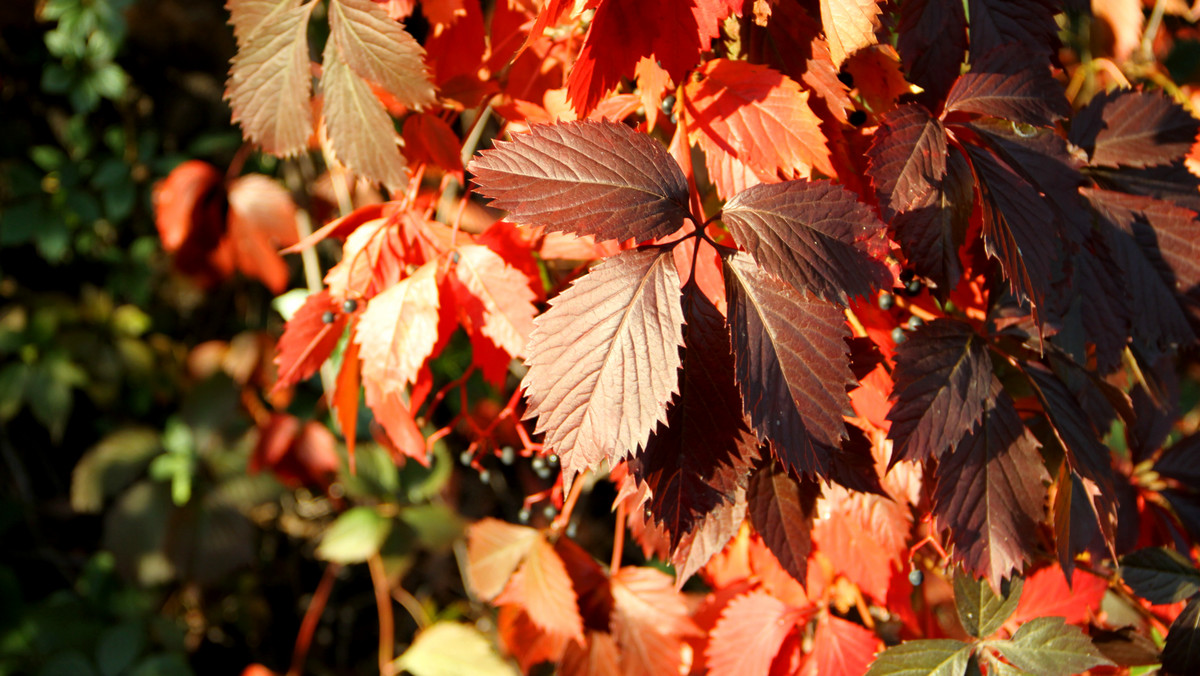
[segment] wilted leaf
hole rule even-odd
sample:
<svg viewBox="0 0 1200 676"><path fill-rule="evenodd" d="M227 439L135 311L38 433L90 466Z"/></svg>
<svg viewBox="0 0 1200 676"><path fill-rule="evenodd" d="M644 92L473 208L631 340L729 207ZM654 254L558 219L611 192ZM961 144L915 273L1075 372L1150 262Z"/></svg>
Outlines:
<svg viewBox="0 0 1200 676"><path fill-rule="evenodd" d="M841 186L825 181L797 181L753 186L727 201L721 216L736 239L764 269L801 291L808 291L826 300L848 304L852 297L870 295L872 290L889 284L889 276L885 268L865 251L880 244L884 226L867 206L858 201L853 193Z"/></svg>
<svg viewBox="0 0 1200 676"><path fill-rule="evenodd" d="M377 553L391 530L392 521L373 508L364 506L352 508L341 514L325 532L316 550L316 555L321 559L344 564L361 563Z"/></svg>
<svg viewBox="0 0 1200 676"><path fill-rule="evenodd" d="M1072 676L1094 667L1113 664L1098 651L1091 641L1079 628L1069 625L1060 617L1039 617L1031 620L1020 627L1010 640L988 642L1017 667L1029 673L1047 676Z"/></svg>
<svg viewBox="0 0 1200 676"><path fill-rule="evenodd" d="M710 635L706 651L707 666L713 676L768 676L771 665L785 638L800 617L782 601L759 589L737 597L726 605Z"/></svg>
<svg viewBox="0 0 1200 676"><path fill-rule="evenodd" d="M491 600L501 593L528 552L540 538L538 531L529 527L511 524L492 518L486 518L468 527L468 571L467 582L476 595L485 600Z"/></svg>
<svg viewBox="0 0 1200 676"><path fill-rule="evenodd" d="M511 220L556 231L595 236L598 240L645 241L664 236L678 230L689 215L687 182L678 165L658 142L623 125L606 122L574 122L562 124L533 126L529 134L517 135L509 142L498 141L494 150L485 151L468 166L482 195L493 199L492 207L509 211Z"/></svg>
<svg viewBox="0 0 1200 676"><path fill-rule="evenodd" d="M1002 586L999 596L986 579L977 579L964 571L959 570L954 576L954 594L957 613L964 630L970 635L977 638L986 638L998 630L1012 614L1018 605L1023 589L1022 578L1014 577Z"/></svg>
<svg viewBox="0 0 1200 676"><path fill-rule="evenodd" d="M878 654L865 676L964 676L973 649L971 645L960 641L948 639L921 639L907 641L889 648Z"/></svg>
<svg viewBox="0 0 1200 676"><path fill-rule="evenodd" d="M491 642L477 629L472 626L448 621L434 624L420 632L413 643L395 662L396 667L409 672L416 676L459 676L465 672L480 676L518 676L518 670L500 657Z"/></svg>
<svg viewBox="0 0 1200 676"><path fill-rule="evenodd" d="M820 492L820 486L810 481L798 483L785 472L777 470L773 462L752 474L747 491L748 513L751 523L784 569L802 584L806 581L808 558L812 549L812 525L817 498Z"/></svg>
<svg viewBox="0 0 1200 676"><path fill-rule="evenodd" d="M419 369L431 352L437 340L438 312L438 294L436 280L436 262L429 262L411 275L373 298L360 317L354 339L360 345L363 379L375 382L383 393L399 391L415 380Z"/></svg>
<svg viewBox="0 0 1200 676"><path fill-rule="evenodd" d="M1187 557L1177 551L1161 547L1138 550L1121 558L1121 577L1135 593L1155 604L1166 604L1175 603L1190 597L1200 591L1200 572Z"/></svg>
<svg viewBox="0 0 1200 676"><path fill-rule="evenodd" d="M831 454L839 451L844 433L843 414L851 411L845 387L853 381L848 362L848 349L845 339L849 334L843 315L835 306L804 295L762 271L748 254L738 253L725 260L728 311L737 378L742 391L743 407L760 441L769 444L774 454L791 472L811 477L828 477Z"/></svg>
<svg viewBox="0 0 1200 676"><path fill-rule="evenodd" d="M550 309L534 321L536 325L527 349L529 370L523 383L529 400L526 418L538 417L536 432L546 434L544 444L560 455L567 479L608 459L612 464L639 447L644 447L656 423L665 422L666 406L678 388L679 347L683 345L679 279L671 256L650 250L624 253L600 264L552 301Z"/></svg>

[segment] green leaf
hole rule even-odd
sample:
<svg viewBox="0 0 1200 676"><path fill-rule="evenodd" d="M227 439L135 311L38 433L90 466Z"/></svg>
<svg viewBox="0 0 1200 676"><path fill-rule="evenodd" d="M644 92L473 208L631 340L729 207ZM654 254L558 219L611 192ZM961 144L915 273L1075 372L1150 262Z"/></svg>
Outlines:
<svg viewBox="0 0 1200 676"><path fill-rule="evenodd" d="M1160 547L1141 549L1121 558L1121 576L1136 594L1156 604L1169 604L1188 598L1200 590L1200 572L1186 556L1174 550Z"/></svg>
<svg viewBox="0 0 1200 676"><path fill-rule="evenodd" d="M9 420L19 411L24 399L24 390L29 368L27 364L20 362L15 362L9 364L0 370L0 423Z"/></svg>
<svg viewBox="0 0 1200 676"><path fill-rule="evenodd" d="M422 631L409 649L396 660L397 668L410 672L415 676L456 676L469 673L475 676L515 676L519 673L515 667L500 657L489 640L478 630L468 625L450 622L439 622Z"/></svg>
<svg viewBox="0 0 1200 676"><path fill-rule="evenodd" d="M964 676L973 648L970 644L950 639L936 639L934 640L911 640L889 648L878 655L865 676Z"/></svg>
<svg viewBox="0 0 1200 676"><path fill-rule="evenodd" d="M116 676L127 670L134 662L145 647L145 631L139 622L129 622L108 628L100 637L96 651L96 661L102 676Z"/></svg>
<svg viewBox="0 0 1200 676"><path fill-rule="evenodd" d="M1038 617L1022 625L1010 640L988 641L985 645L997 649L1006 658L1021 670L1042 676L1070 676L1100 665L1115 665L1104 657L1085 634L1077 627L1067 624L1062 617Z"/></svg>
<svg viewBox="0 0 1200 676"><path fill-rule="evenodd" d="M415 531L418 539L423 546L439 551L448 551L455 541L462 537L467 524L458 513L445 505L435 504L425 504L407 507L400 511L400 519Z"/></svg>
<svg viewBox="0 0 1200 676"><path fill-rule="evenodd" d="M954 579L954 587L957 611L963 627L972 637L981 638L989 636L1002 626L1015 610L1019 599L1023 583L1020 577L1011 578L1002 586L1001 595L997 596L986 579L975 579L959 569Z"/></svg>
<svg viewBox="0 0 1200 676"><path fill-rule="evenodd" d="M84 656L76 651L57 654L49 659L39 673L39 676L95 676L96 672L92 665Z"/></svg>
<svg viewBox="0 0 1200 676"><path fill-rule="evenodd" d="M127 428L109 434L86 452L73 471L70 496L72 509L82 513L100 513L106 499L112 498L132 483L144 470L161 448L157 431L147 428Z"/></svg>
<svg viewBox="0 0 1200 676"><path fill-rule="evenodd" d="M379 551L391 528L391 521L369 507L355 507L340 515L325 533L315 553L318 557L325 560L346 564L362 562Z"/></svg>

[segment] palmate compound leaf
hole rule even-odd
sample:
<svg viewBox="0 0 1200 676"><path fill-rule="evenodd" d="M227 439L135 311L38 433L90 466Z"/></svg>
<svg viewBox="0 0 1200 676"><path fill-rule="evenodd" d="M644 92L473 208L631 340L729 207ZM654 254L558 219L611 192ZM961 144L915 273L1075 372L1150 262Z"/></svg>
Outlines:
<svg viewBox="0 0 1200 676"><path fill-rule="evenodd" d="M312 110L309 102L311 87L307 33L308 20L316 3L301 4L301 0L230 0L228 5L239 49L232 61L227 91L233 113L233 120L241 123L245 135L269 153L281 156L293 155L303 151L313 130Z"/></svg>
<svg viewBox="0 0 1200 676"><path fill-rule="evenodd" d="M562 560L548 542L539 536L533 543L502 593L493 601L497 605L513 603L524 609L533 623L545 632L559 634L581 642L584 638L582 620L577 605L577 596Z"/></svg>
<svg viewBox="0 0 1200 676"><path fill-rule="evenodd" d="M667 409L665 427L660 426L647 442L644 449L630 465L634 475L649 486L651 493L647 506L652 517L668 534L672 548L677 548L685 535L695 531L710 513L720 505L734 502L739 489L744 489L748 472L757 455L758 444L745 422L734 377L734 366L724 317L703 292L693 283L684 287L683 312L685 318L683 365L678 395Z"/></svg>
<svg viewBox="0 0 1200 676"><path fill-rule="evenodd" d="M381 394L400 391L416 379L419 369L435 347L438 338L439 298L436 277L436 261L432 261L419 268L411 275L373 298L361 315L353 341L359 344L363 379L378 388Z"/></svg>
<svg viewBox="0 0 1200 676"><path fill-rule="evenodd" d="M993 380L991 398L980 425L963 437L952 450L942 455L935 472L933 512L938 521L948 532L948 540L955 545L950 559L961 564L970 575L986 577L993 587L999 589L1002 580L1021 568L1036 540L1037 524L1041 522L1048 478L1036 440L1025 427L1011 397L1003 390L998 380Z"/></svg>
<svg viewBox="0 0 1200 676"><path fill-rule="evenodd" d="M901 5L899 34L897 45L909 81L925 90L921 100L925 102L941 101L959 75L967 46L967 26L963 3L950 0L911 0Z"/></svg>
<svg viewBox="0 0 1200 676"><path fill-rule="evenodd" d="M738 253L725 259L726 292L736 376L741 389L743 407L760 442L769 444L773 454L796 476L828 477L831 466L831 455L838 452L844 433L843 415L851 412L846 386L853 382L845 339L850 336L843 313L836 306L799 292L762 270L748 254Z"/></svg>
<svg viewBox="0 0 1200 676"><path fill-rule="evenodd" d="M971 326L954 320L938 319L923 325L896 349L893 396L895 403L886 417L892 424L888 435L894 442L889 467L902 460L922 462L941 456L978 425L987 404L992 385L992 363L983 339L975 333Z"/></svg>
<svg viewBox="0 0 1200 676"><path fill-rule="evenodd" d="M933 281L937 287L935 292L944 298L958 282L962 272L959 251L965 240L975 200L975 182L969 164L960 150L951 148L947 157L945 175L935 189L908 211L897 214L891 222L895 232L894 236L907 257L909 264L916 273Z"/></svg>
<svg viewBox="0 0 1200 676"><path fill-rule="evenodd" d="M1196 673L1200 668L1200 597L1193 597L1172 623L1168 631L1162 655L1163 668L1166 673L1179 675Z"/></svg>
<svg viewBox="0 0 1200 676"><path fill-rule="evenodd" d="M1035 57L1045 63L1048 57L1055 53L1059 47L1058 26L1054 16L1061 11L1059 3L1052 0L967 0L967 14L970 18L970 55L972 61L976 61L1004 46L1019 48L1030 58Z"/></svg>
<svg viewBox="0 0 1200 676"><path fill-rule="evenodd" d="M1187 155L1200 129L1200 121L1162 92L1147 92L1124 89L1098 93L1072 120L1069 137L1073 144L1087 151L1093 165L1112 167L1147 167L1172 163Z"/></svg>
<svg viewBox="0 0 1200 676"><path fill-rule="evenodd" d="M1061 85L1052 77L1047 61L1032 54L1023 45L1011 45L997 50L975 63L971 71L960 76L949 92L944 107L945 113L963 112L1000 118L1037 126L1052 126L1054 122L1067 116L1070 110Z"/></svg>
<svg viewBox="0 0 1200 676"><path fill-rule="evenodd" d="M726 605L711 634L705 651L709 673L713 676L768 676L772 662L787 636L801 617L794 609L765 591L755 590L735 598Z"/></svg>
<svg viewBox="0 0 1200 676"><path fill-rule="evenodd" d="M932 116L926 108L918 104L909 104L891 111L884 117L867 153L869 164L867 171L880 197L880 203L886 219L891 221L897 213L906 212L927 201L929 195L937 189L947 171L947 153L946 134L940 120Z"/></svg>
<svg viewBox="0 0 1200 676"><path fill-rule="evenodd" d="M511 356L523 356L526 343L533 328L533 321L538 309L534 305L535 296L524 273L509 265L499 254L487 247L468 243L458 248L458 259L454 269L454 274L468 293L466 297L457 297L456 302L465 306L474 327Z"/></svg>
<svg viewBox="0 0 1200 676"><path fill-rule="evenodd" d="M679 277L671 255L652 250L626 252L602 262L552 301L550 309L537 318L527 349L529 369L523 383L529 403L525 418L537 417L536 433L545 433L544 445L559 454L567 483L582 471L596 467L603 459L613 464L639 447L644 447L656 424L666 421L666 406L677 390L684 322Z"/></svg>
<svg viewBox="0 0 1200 676"><path fill-rule="evenodd" d="M398 147L393 122L384 105L375 95L369 84L358 76L345 60L334 40L328 40L323 55L323 70L320 84L325 97L323 112L325 124L335 156L352 171L382 184L392 191L399 191L405 184L405 160Z"/></svg>
<svg viewBox="0 0 1200 676"><path fill-rule="evenodd" d="M798 290L808 291L828 301L847 304L852 297L871 295L872 290L891 283L885 267L865 252L881 244L884 226L868 207L857 200L852 192L829 181L797 181L752 186L725 203L721 217L736 239L765 270Z"/></svg>
<svg viewBox="0 0 1200 676"><path fill-rule="evenodd" d="M880 641L872 631L857 623L846 620L826 612L819 615L813 640L814 644L811 661L805 665L804 676L857 676L864 673L874 657Z"/></svg>
<svg viewBox="0 0 1200 676"><path fill-rule="evenodd" d="M801 583L807 579L807 562L812 549L812 524L820 489L819 485L811 481L798 482L771 462L758 470L751 476L747 492L748 513L751 523L784 569Z"/></svg>
<svg viewBox="0 0 1200 676"><path fill-rule="evenodd" d="M1071 676L1101 665L1113 666L1113 662L1103 656L1088 637L1077 627L1067 624L1062 617L1039 617L1026 622L1015 632L1010 640L988 641L987 645L996 649L1017 668L1029 673L1041 676Z"/></svg>
<svg viewBox="0 0 1200 676"><path fill-rule="evenodd" d="M964 676L973 650L973 645L961 641L949 639L926 639L906 641L879 653L865 676Z"/></svg>
<svg viewBox="0 0 1200 676"><path fill-rule="evenodd" d="M957 613L964 630L970 635L976 638L986 638L998 630L1012 614L1018 605L1022 592L1022 577L1013 577L1009 584L1003 586L1000 594L995 593L989 583L985 580L978 579L960 570L954 576L954 594Z"/></svg>
<svg viewBox="0 0 1200 676"><path fill-rule="evenodd" d="M481 195L494 199L491 206L509 211L509 219L524 224L544 226L548 231L594 236L597 240L646 241L673 233L690 217L688 187L682 171L660 143L619 123L583 122L532 126L530 133L514 136L511 142L498 142L493 150L481 152L468 166Z"/></svg>

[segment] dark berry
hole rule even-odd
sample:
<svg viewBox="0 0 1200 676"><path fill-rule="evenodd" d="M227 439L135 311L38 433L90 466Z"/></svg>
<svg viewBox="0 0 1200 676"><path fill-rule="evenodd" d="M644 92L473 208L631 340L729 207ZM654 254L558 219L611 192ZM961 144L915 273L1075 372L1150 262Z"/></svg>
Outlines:
<svg viewBox="0 0 1200 676"><path fill-rule="evenodd" d="M661 103L661 110L664 115L671 115L674 109L677 100L675 94L670 94L665 97Z"/></svg>
<svg viewBox="0 0 1200 676"><path fill-rule="evenodd" d="M906 284L914 279L916 276L915 272L911 269L903 269L899 274L899 278L902 283Z"/></svg>
<svg viewBox="0 0 1200 676"><path fill-rule="evenodd" d="M854 86L854 79L852 74L848 72L842 71L844 72L839 72L837 76L838 80L848 88L852 89Z"/></svg>
<svg viewBox="0 0 1200 676"><path fill-rule="evenodd" d="M923 289L923 285L920 280L915 278L905 282L904 293L910 297L919 295Z"/></svg>
<svg viewBox="0 0 1200 676"><path fill-rule="evenodd" d="M458 264L461 258L459 251L454 251L451 256L451 264Z"/></svg>
<svg viewBox="0 0 1200 676"><path fill-rule="evenodd" d="M335 314L331 311L325 311L322 315L322 322L326 324L330 324L334 323L336 319Z"/></svg>
<svg viewBox="0 0 1200 676"><path fill-rule="evenodd" d="M911 316L908 322L908 328L911 330L915 330L922 326L925 323L923 319L915 315Z"/></svg>
<svg viewBox="0 0 1200 676"><path fill-rule="evenodd" d="M924 577L923 571L919 569L913 568L908 575L908 580L914 587L919 586L923 583Z"/></svg>
<svg viewBox="0 0 1200 676"><path fill-rule="evenodd" d="M893 294L886 292L880 292L878 299L878 307L882 310L887 311L891 309L894 305L895 300Z"/></svg>
<svg viewBox="0 0 1200 676"><path fill-rule="evenodd" d="M898 345L904 342L907 338L907 337L904 331L901 327L895 327L891 333L891 337L894 343Z"/></svg>
<svg viewBox="0 0 1200 676"><path fill-rule="evenodd" d="M855 127L862 127L867 121L867 114L861 110L853 110L848 116L848 120L851 125Z"/></svg>
<svg viewBox="0 0 1200 676"><path fill-rule="evenodd" d="M358 305L356 300L352 299L346 299L343 303L342 308L345 313L352 313L356 311Z"/></svg>

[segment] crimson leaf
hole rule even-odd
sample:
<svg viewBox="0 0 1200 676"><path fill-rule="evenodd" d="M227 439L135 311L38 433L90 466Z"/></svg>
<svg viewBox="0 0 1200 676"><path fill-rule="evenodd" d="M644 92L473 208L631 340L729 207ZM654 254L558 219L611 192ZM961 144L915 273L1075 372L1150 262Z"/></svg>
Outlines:
<svg viewBox="0 0 1200 676"><path fill-rule="evenodd" d="M944 454L936 470L933 503L934 516L949 530L949 539L954 545L952 560L961 563L970 575L985 576L998 589L1001 580L1019 569L1036 540L1037 526L1042 517L1045 488L1042 482L1048 479L1035 438L1026 430L1011 398L994 379L990 408L984 412L982 424L963 438L952 451Z"/></svg>
<svg viewBox="0 0 1200 676"><path fill-rule="evenodd" d="M958 281L962 271L958 253L964 241L974 203L974 181L969 165L961 151L952 148L947 158L946 173L935 190L910 211L899 214L892 220L896 238L914 271L937 284L937 292L944 297Z"/></svg>
<svg viewBox="0 0 1200 676"><path fill-rule="evenodd" d="M941 102L959 73L967 47L966 19L963 4L954 0L910 0L901 4L899 34L897 47L910 82L924 89L922 101Z"/></svg>
<svg viewBox="0 0 1200 676"><path fill-rule="evenodd" d="M869 295L873 289L888 284L889 276L885 268L859 248L879 242L884 227L867 206L858 201L854 194L843 187L827 181L797 181L754 186L734 196L724 207L722 218L738 242L769 272L798 289L807 290L826 300L847 304L850 297Z"/></svg>
<svg viewBox="0 0 1200 676"><path fill-rule="evenodd" d="M848 350L845 339L849 334L843 314L836 306L803 294L763 271L748 254L738 253L725 260L726 287L736 375L742 394L742 404L760 441L767 443L786 468L798 475L826 477L830 472L831 454L836 453L844 433L843 414L851 412L846 387L853 382L848 363Z"/></svg>
<svg viewBox="0 0 1200 676"><path fill-rule="evenodd" d="M748 513L751 523L785 570L803 584L807 577L807 560L812 548L812 524L817 498L820 493L820 485L808 480L798 482L772 462L757 470L751 477L747 490Z"/></svg>
<svg viewBox="0 0 1200 676"><path fill-rule="evenodd" d="M970 54L973 62L1005 45L1017 46L1025 53L1044 59L1054 54L1059 47L1058 30L1055 15L1061 11L1056 0L968 0L968 15L970 19Z"/></svg>
<svg viewBox="0 0 1200 676"><path fill-rule="evenodd" d="M1093 165L1113 167L1125 166L1141 168L1173 162L1187 155L1200 127L1200 121L1162 92L1146 92L1126 89L1099 93L1071 120L1070 139L1073 144L1087 151Z"/></svg>
<svg viewBox="0 0 1200 676"><path fill-rule="evenodd" d="M888 435L894 442L889 467L901 460L923 461L940 456L978 424L984 412L992 381L992 364L983 340L968 325L952 320L938 319L922 326L897 348L893 396L896 402L887 415L892 424Z"/></svg>
<svg viewBox="0 0 1200 676"><path fill-rule="evenodd" d="M1108 448L1099 441L1100 431L1068 387L1053 372L1037 363L1028 362L1023 364L1023 370L1029 378L1059 440L1064 448L1069 465L1073 470L1101 487L1111 494L1112 475L1111 454Z"/></svg>
<svg viewBox="0 0 1200 676"><path fill-rule="evenodd" d="M538 417L536 432L545 432L545 445L560 454L568 482L575 474L595 466L605 459L612 463L645 444L656 423L665 421L666 406L677 388L684 317L680 304L679 278L671 256L650 250L625 253L603 262L552 301L550 309L536 319L527 349L529 369L523 383L530 403L525 418Z"/></svg>
<svg viewBox="0 0 1200 676"><path fill-rule="evenodd" d="M529 134L515 135L510 142L497 141L495 149L481 153L468 167L482 195L494 199L492 206L509 211L511 220L579 235L591 235L600 240L645 241L671 234L689 217L687 181L678 165L658 142L623 125L609 122L571 122L562 124L533 126Z"/></svg>
<svg viewBox="0 0 1200 676"><path fill-rule="evenodd" d="M926 202L946 174L947 168L945 131L940 121L921 105L911 104L893 110L884 117L867 153L869 164L867 172L880 196L880 204L888 221L892 220L897 213L910 211L914 207Z"/></svg>
<svg viewBox="0 0 1200 676"><path fill-rule="evenodd" d="M997 117L1038 126L1051 126L1055 121L1066 117L1070 110L1061 86L1051 75L1046 63L1030 56L1025 46L1010 46L995 51L974 64L971 71L960 76L948 94L944 109L946 113L961 112Z"/></svg>

